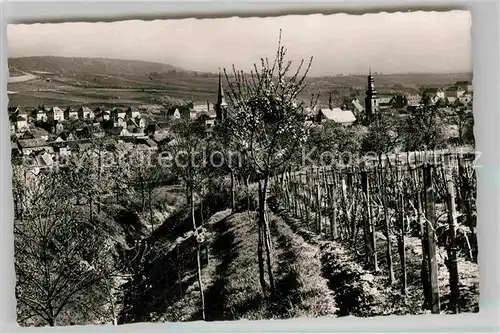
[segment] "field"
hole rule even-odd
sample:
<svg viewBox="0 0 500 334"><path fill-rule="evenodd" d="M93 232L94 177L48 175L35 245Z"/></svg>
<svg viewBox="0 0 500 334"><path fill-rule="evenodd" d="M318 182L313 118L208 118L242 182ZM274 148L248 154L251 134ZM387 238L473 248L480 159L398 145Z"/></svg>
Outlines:
<svg viewBox="0 0 500 334"><path fill-rule="evenodd" d="M216 73L200 73L176 68L170 65L146 62L111 59L44 57L9 58L9 67L10 75L8 87L9 105L31 107L43 104L50 105L78 106L83 104L124 105L137 105L153 103L163 103L168 99L191 101L198 103L215 102L217 91L218 77ZM308 78L306 88L300 96L309 102L312 94L320 93L319 105L326 105L331 92L337 105L343 98L353 93L363 99L366 82L365 75L353 75L351 76L330 76ZM406 92L415 94L420 86L448 86L459 80L471 80L471 73L458 73L454 74L390 74L376 75L376 86L380 93Z"/></svg>

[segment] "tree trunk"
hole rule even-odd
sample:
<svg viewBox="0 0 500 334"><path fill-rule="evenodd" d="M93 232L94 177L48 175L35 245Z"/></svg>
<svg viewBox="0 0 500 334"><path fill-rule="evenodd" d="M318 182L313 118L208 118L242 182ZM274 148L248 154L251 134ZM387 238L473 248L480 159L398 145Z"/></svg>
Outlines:
<svg viewBox="0 0 500 334"><path fill-rule="evenodd" d="M331 212L330 225L330 234L331 240L336 240L338 236L337 215L338 211L334 193L334 188L333 184L329 185L330 199Z"/></svg>
<svg viewBox="0 0 500 334"><path fill-rule="evenodd" d="M195 232L197 229L195 217L194 197L194 192L192 187L190 187L189 192L189 199L191 215L192 219L193 231Z"/></svg>
<svg viewBox="0 0 500 334"><path fill-rule="evenodd" d="M384 205L383 211L384 209L385 230L385 234L387 242L386 245L386 254L388 266L389 274L389 283L392 285L395 280L394 273L392 257L392 247L391 243L390 226L390 219L388 211L387 202L386 204L384 199L383 207ZM381 196L385 197L385 194Z"/></svg>
<svg viewBox="0 0 500 334"><path fill-rule="evenodd" d="M427 230L426 223L424 217L421 192L417 192L417 202L418 220L420 228L420 235L422 247L422 259L421 276L421 280L423 288L424 296L424 302L423 309L429 308L431 304L430 273L429 275L428 244L426 240Z"/></svg>
<svg viewBox="0 0 500 334"><path fill-rule="evenodd" d="M90 196L89 201L89 216L90 216L89 218L90 222L93 222L93 210L92 203L92 199Z"/></svg>
<svg viewBox="0 0 500 334"><path fill-rule="evenodd" d="M369 188L368 175L366 171L361 172L363 192L365 196L364 200L365 202L365 209L366 217L364 227L365 249L365 256L367 264L372 265L375 271L378 271L378 266L376 253L375 246L376 246L374 229L372 225L371 209L370 204L370 193Z"/></svg>
<svg viewBox="0 0 500 334"><path fill-rule="evenodd" d="M152 199L152 189L148 188L149 206L150 221L151 229L151 234L155 233L154 232L154 220L153 216Z"/></svg>
<svg viewBox="0 0 500 334"><path fill-rule="evenodd" d="M259 279L262 290L264 295L266 295L267 291L267 285L265 279L264 261L263 256L263 230L261 221L259 219L258 224L258 259L259 275Z"/></svg>
<svg viewBox="0 0 500 334"><path fill-rule="evenodd" d="M113 325L117 326L117 319L115 311L115 304L113 298L111 287L109 285L109 277L104 277L105 283L106 281L106 286L108 294L109 300L111 307L111 313L112 321Z"/></svg>
<svg viewBox="0 0 500 334"><path fill-rule="evenodd" d="M322 218L322 214L321 209L322 211L321 200L322 202L321 193L321 186L318 182L317 187L317 201L316 199L317 207L317 212L318 232L321 237L323 231Z"/></svg>
<svg viewBox="0 0 500 334"><path fill-rule="evenodd" d="M197 257L197 269L199 288L200 292L201 308L201 315L203 320L205 320L205 305L203 287L201 267L200 254L200 244L197 244L196 259ZM192 187L190 187L190 204L192 221L194 232L197 234L197 229L195 217L194 196L194 192ZM195 235L196 238L198 236L196 235Z"/></svg>
<svg viewBox="0 0 500 334"><path fill-rule="evenodd" d="M263 230L264 244L266 255L266 260L268 275L271 293L274 293L275 287L274 276L272 270L272 251L269 238L269 223L266 218L267 200L267 188L268 176L266 175L263 182L259 181L259 220L263 226Z"/></svg>
<svg viewBox="0 0 500 334"><path fill-rule="evenodd" d="M235 206L235 178L234 173L232 168L230 168L230 179L231 177L230 184L230 188L231 186L230 193L230 203L232 212L234 212L236 204Z"/></svg>
<svg viewBox="0 0 500 334"><path fill-rule="evenodd" d="M429 254L430 281L431 293L431 312L436 314L440 312L440 301L438 281L438 269L436 255L436 243L435 239L436 217L435 206L434 191L432 183L432 173L431 168L433 167L427 164L424 168L424 176L426 208L427 228L427 239Z"/></svg>
<svg viewBox="0 0 500 334"><path fill-rule="evenodd" d="M199 287L200 291L201 307L201 312L202 320L205 320L205 304L203 288L203 284L202 279L200 255L201 251L200 249L200 245L198 245L197 248L197 255L196 253L197 258L198 276Z"/></svg>
<svg viewBox="0 0 500 334"><path fill-rule="evenodd" d="M399 221L401 233L400 239L398 243L399 245L400 258L402 269L402 293L405 297L407 294L407 283L406 262L405 239L405 232L404 201L404 197L402 193L399 196L399 204L400 208Z"/></svg>

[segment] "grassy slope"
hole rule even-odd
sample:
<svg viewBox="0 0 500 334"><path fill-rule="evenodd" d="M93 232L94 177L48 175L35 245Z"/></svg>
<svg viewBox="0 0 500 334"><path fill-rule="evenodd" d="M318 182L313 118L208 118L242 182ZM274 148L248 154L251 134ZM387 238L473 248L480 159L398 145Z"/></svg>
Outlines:
<svg viewBox="0 0 500 334"><path fill-rule="evenodd" d="M305 244L301 237L297 236L280 218L273 216L271 221L274 250L273 266L276 277L277 292L275 300L268 301L262 294L258 278L258 268L256 259L257 247L257 230L253 212L239 213L228 216L228 210L216 214L210 219L208 224L211 235L209 255L210 261L203 269L202 275L205 288L206 315L208 320L267 319L298 317L333 316L336 311L335 303L326 281L321 275L321 269L317 247ZM198 281L192 281L183 298L171 306L161 320L198 320L200 299Z"/></svg>

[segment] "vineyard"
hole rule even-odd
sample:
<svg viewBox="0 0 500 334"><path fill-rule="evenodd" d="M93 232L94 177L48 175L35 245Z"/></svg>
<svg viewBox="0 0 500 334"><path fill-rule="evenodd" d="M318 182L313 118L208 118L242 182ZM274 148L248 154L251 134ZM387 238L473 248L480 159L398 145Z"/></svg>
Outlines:
<svg viewBox="0 0 500 334"><path fill-rule="evenodd" d="M475 202L476 192L475 174L472 157L453 154L447 154L431 160L415 153L413 160L402 163L391 164L387 159L375 165L348 166L343 168L313 168L298 172L288 171L273 177L272 193L277 199L276 206L299 223L300 227L325 239L337 242L347 249L363 266L386 286L399 293L403 300L414 303L422 302L421 307L435 313L447 312L459 313L466 304L471 303L467 275L477 268L476 210Z"/></svg>

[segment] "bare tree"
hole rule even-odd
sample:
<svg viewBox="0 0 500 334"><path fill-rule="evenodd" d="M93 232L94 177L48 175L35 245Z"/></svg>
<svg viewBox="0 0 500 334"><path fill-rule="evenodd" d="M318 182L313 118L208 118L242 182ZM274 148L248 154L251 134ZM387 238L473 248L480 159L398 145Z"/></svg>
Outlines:
<svg viewBox="0 0 500 334"><path fill-rule="evenodd" d="M267 195L270 176L277 170L286 166L304 143L307 137L308 129L304 127L305 113L303 102L298 102L298 95L305 87L304 81L312 62L312 56L304 72L300 73L304 65L303 59L295 72L290 72L292 62L285 59L287 49L281 45L281 30L275 59L271 62L267 59L261 59L259 68L256 63L250 74L246 74L233 68L234 79L230 80L226 71L224 70L229 87L228 96L234 110L233 118L234 130L234 136L241 144L243 151L255 172L259 177L259 238L258 253L261 285L264 291L266 290L264 278L262 248L264 244L266 255L267 268L271 293L275 290L274 276L272 270L272 251L270 241L269 223L266 217Z"/></svg>

